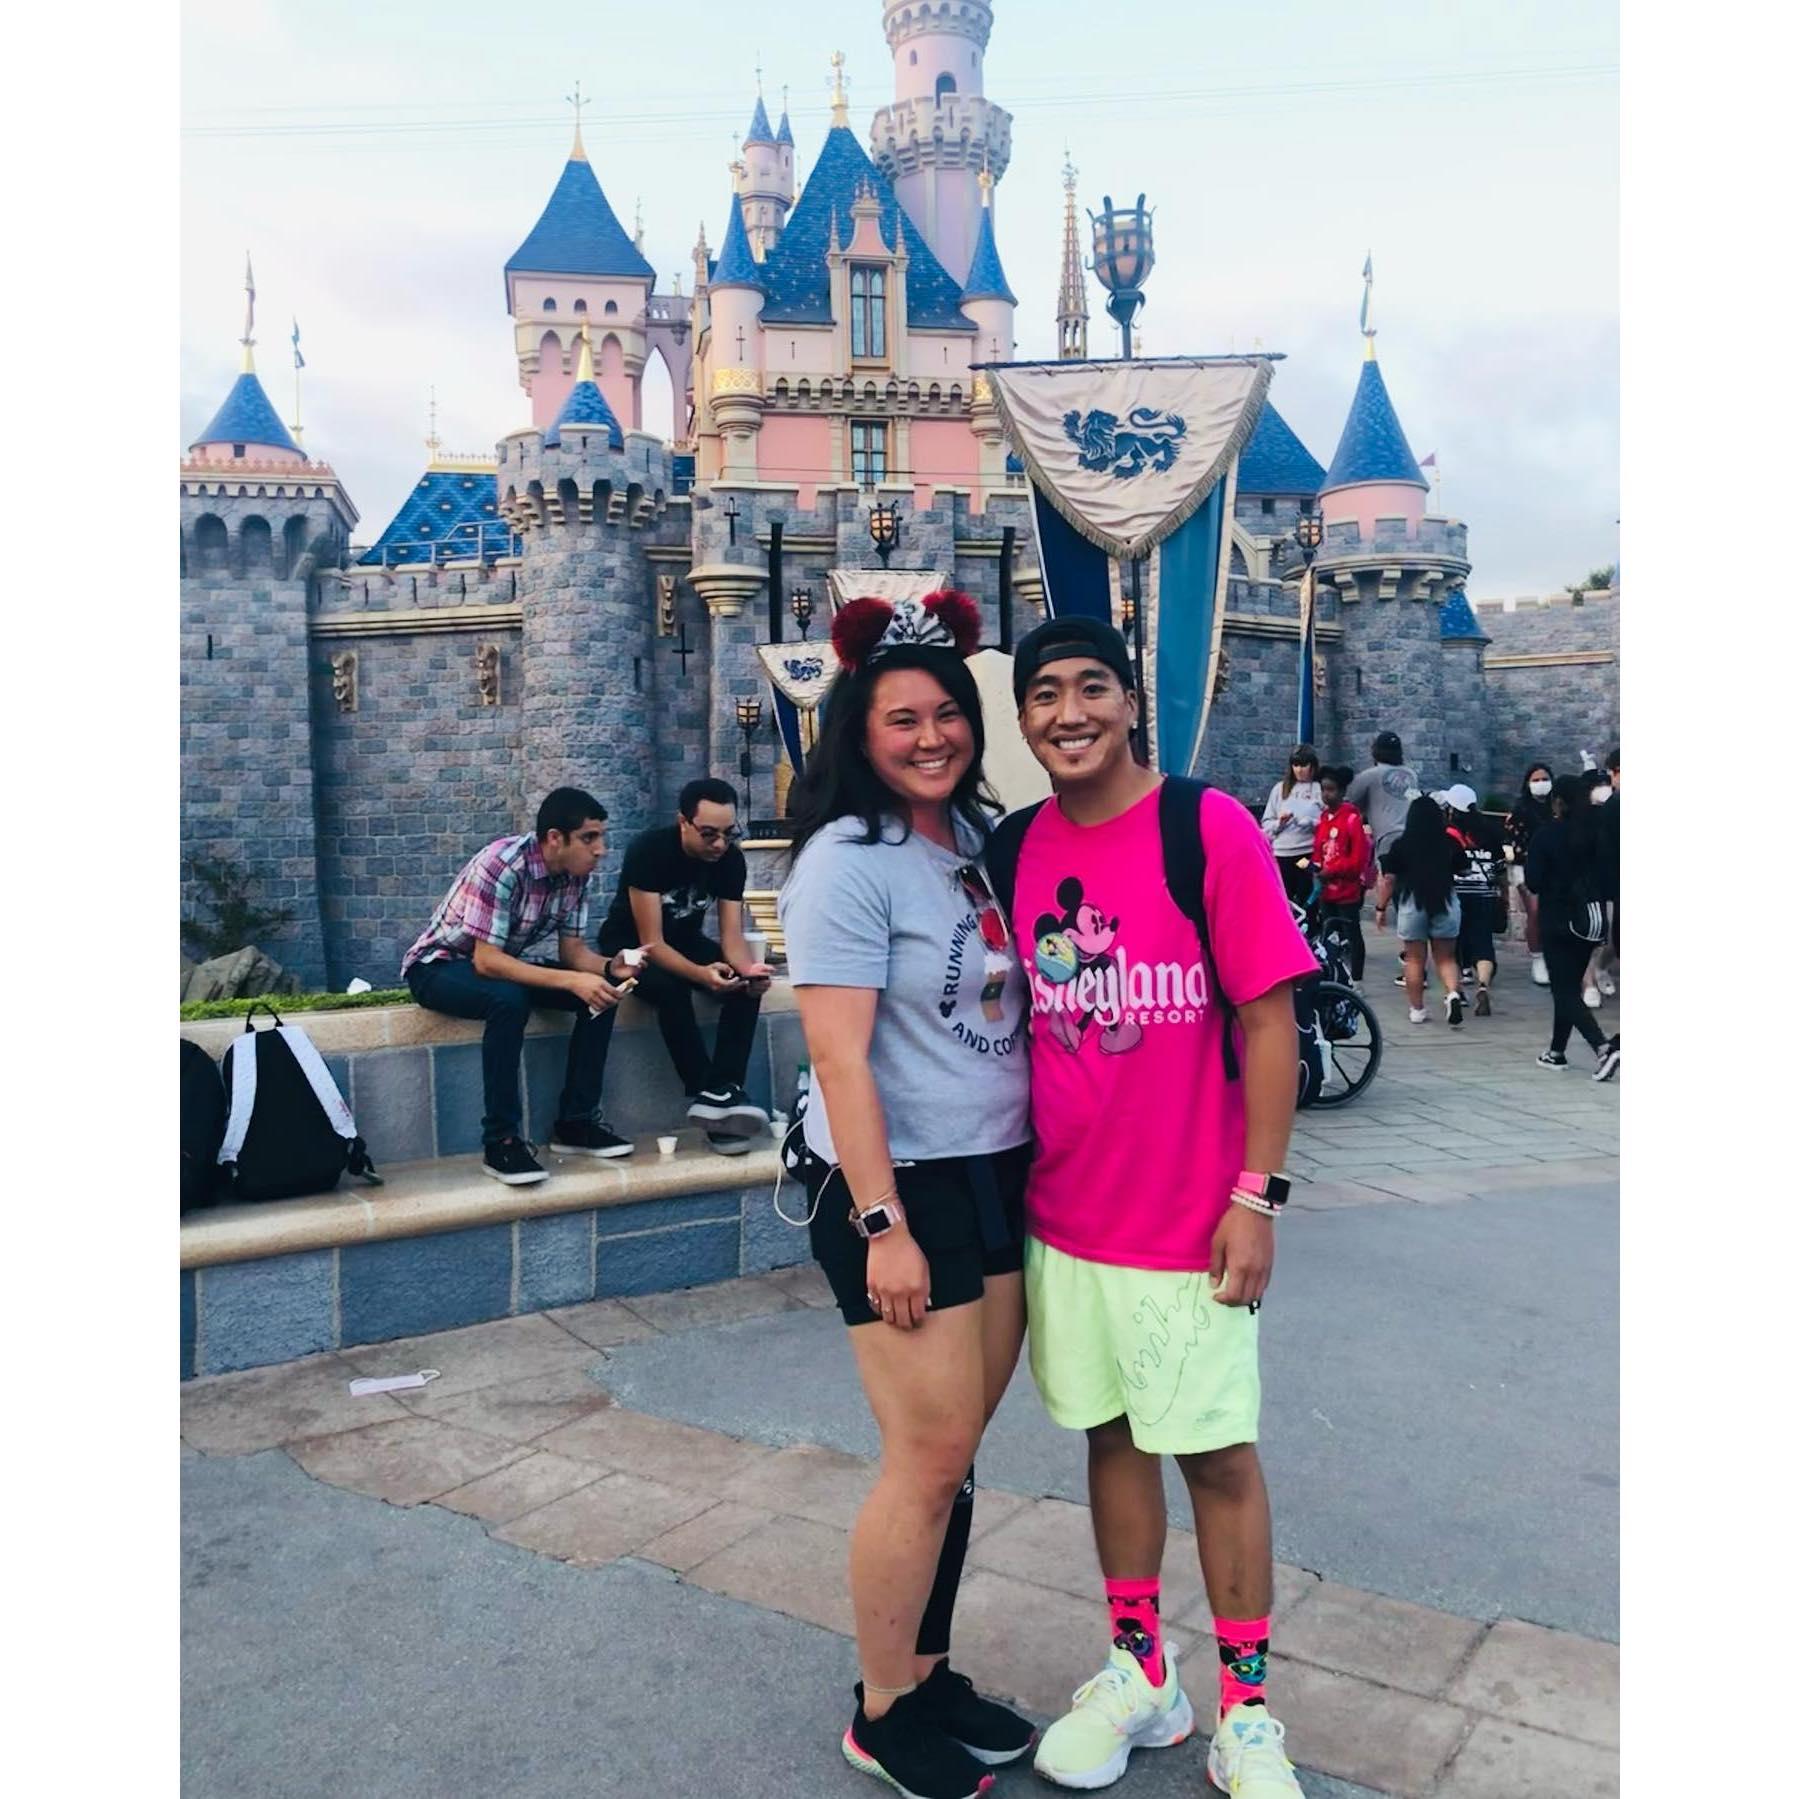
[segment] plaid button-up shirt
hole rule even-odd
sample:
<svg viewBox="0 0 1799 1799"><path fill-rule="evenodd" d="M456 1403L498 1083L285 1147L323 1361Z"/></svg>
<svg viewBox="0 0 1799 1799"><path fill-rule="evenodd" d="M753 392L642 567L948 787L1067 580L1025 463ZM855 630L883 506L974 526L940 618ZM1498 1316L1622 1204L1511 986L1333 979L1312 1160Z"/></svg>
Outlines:
<svg viewBox="0 0 1799 1799"><path fill-rule="evenodd" d="M426 928L402 959L402 977L418 962L472 957L477 942L486 942L516 957L549 937L585 937L588 929L588 879L548 871L535 835L528 834L494 840L467 862Z"/></svg>

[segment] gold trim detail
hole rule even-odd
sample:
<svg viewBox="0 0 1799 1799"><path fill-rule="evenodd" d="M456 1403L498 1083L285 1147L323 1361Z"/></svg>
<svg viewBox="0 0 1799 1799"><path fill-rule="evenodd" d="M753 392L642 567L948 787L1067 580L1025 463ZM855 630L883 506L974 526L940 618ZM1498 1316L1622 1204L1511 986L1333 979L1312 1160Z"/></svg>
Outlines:
<svg viewBox="0 0 1799 1799"><path fill-rule="evenodd" d="M714 397L733 395L751 395L760 397L763 391L762 377L758 371L751 369L720 368L713 371L711 379L711 392Z"/></svg>

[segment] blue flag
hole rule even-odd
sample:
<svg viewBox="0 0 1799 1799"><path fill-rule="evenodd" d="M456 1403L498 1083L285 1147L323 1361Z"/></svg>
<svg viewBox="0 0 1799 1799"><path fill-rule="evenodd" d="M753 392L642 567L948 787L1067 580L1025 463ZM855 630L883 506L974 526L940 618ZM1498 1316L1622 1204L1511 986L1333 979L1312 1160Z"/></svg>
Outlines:
<svg viewBox="0 0 1799 1799"><path fill-rule="evenodd" d="M294 368L298 370L303 369L306 365L300 349L300 331L296 320L293 325L292 339L294 362Z"/></svg>

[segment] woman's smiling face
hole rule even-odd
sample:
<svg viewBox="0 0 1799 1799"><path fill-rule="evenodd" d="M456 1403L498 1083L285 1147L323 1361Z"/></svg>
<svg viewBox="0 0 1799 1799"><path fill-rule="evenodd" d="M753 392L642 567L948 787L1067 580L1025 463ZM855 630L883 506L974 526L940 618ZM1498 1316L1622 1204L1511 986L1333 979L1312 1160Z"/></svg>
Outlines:
<svg viewBox="0 0 1799 1799"><path fill-rule="evenodd" d="M914 806L939 806L947 803L974 759L974 728L966 713L931 674L917 668L902 668L880 676L875 683L867 714L866 751L875 774L890 790Z"/></svg>

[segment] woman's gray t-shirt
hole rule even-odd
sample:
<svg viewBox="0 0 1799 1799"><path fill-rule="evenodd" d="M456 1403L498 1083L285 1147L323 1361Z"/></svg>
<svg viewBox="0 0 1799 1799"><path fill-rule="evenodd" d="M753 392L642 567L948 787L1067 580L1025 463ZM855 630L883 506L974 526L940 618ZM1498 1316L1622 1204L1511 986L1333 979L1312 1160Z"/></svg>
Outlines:
<svg viewBox="0 0 1799 1799"><path fill-rule="evenodd" d="M793 984L878 989L869 1057L894 1158L911 1161L1000 1152L1030 1138L1027 1050L1024 1029L1028 993L1014 946L996 954L983 942L977 910L958 875L972 852L957 855L890 820L880 843L866 845L861 820L847 817L824 828L806 844L780 892L779 911ZM816 1155L837 1162L822 1093L814 1084L805 1117L805 1140Z"/></svg>

